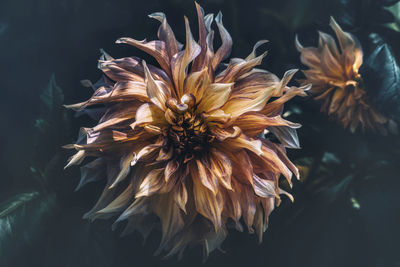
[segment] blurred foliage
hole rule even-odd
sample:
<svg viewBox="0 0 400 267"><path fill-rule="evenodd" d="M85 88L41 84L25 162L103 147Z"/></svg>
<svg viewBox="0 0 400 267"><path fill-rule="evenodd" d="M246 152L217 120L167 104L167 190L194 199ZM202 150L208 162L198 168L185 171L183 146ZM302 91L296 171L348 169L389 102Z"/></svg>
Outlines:
<svg viewBox="0 0 400 267"><path fill-rule="evenodd" d="M134 55L145 56L132 47L115 46L114 41L121 36L130 36L139 39L155 39L157 26L147 15L156 11L164 11L178 38L184 40L183 14L188 16L194 30L196 22L193 2L184 0L119 1L101 0L55 0L5 0L0 3L0 47L2 74L1 89L7 93L0 100L0 123L7 128L0 139L4 141L1 157L2 167L0 194L0 266L119 266L202 266L199 248L190 249L179 263L174 259L163 261L152 255L159 241L159 233L151 234L145 246L137 233L119 238L120 229L112 233L109 221L90 223L80 218L94 203L104 184L93 183L73 192L79 181L79 168L62 171L67 156L60 146L73 142L80 126L91 126L94 122L85 116L74 118L60 105L78 102L87 98L91 92L78 83L83 79L96 80L100 74L96 67L99 48L103 48L115 57ZM204 265L211 266L240 266L250 264L257 266L400 266L400 258L397 245L400 232L398 161L400 157L400 141L397 135L384 137L366 133L351 134L319 112L319 105L309 98L293 100L285 109L289 120L301 123L303 127L298 132L302 150L288 150L289 157L299 166L302 176L291 191L295 196L295 204L285 200L273 214L262 244L258 246L255 236L232 231L223 246L226 253L214 253ZM331 15L347 30L359 37L365 54L362 72L368 91L375 105L388 115L400 120L400 98L398 61L400 57L399 5L397 0L294 0L276 1L254 0L204 0L199 2L207 12L224 12L224 23L234 39L233 56L242 57L249 53L254 43L260 39L268 39L267 49L269 53L262 66L280 76L287 68L302 68L294 43L294 37L297 32L306 45L317 44L317 29L331 33L328 22Z"/></svg>

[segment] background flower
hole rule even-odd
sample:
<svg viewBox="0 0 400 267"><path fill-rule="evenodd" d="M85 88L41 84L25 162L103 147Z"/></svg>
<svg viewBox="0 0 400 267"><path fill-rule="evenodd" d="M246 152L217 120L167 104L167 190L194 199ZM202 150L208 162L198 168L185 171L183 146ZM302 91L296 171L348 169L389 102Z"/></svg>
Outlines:
<svg viewBox="0 0 400 267"><path fill-rule="evenodd" d="M348 128L353 132L360 126L364 130L378 131L383 134L387 133L388 126L391 131L395 132L396 126L395 122L385 116L372 105L369 97L365 89L362 76L360 75L359 70L363 62L363 54L361 46L357 38L349 33L343 31L333 18L331 18L330 25L335 32L339 43L339 49L334 39L328 34L321 32L319 34L319 43L317 48L311 47L303 47L296 38L296 46L301 55L301 62L310 68L303 71L306 77L305 83L312 83L311 93L314 97L314 99L322 102L322 110Z"/></svg>

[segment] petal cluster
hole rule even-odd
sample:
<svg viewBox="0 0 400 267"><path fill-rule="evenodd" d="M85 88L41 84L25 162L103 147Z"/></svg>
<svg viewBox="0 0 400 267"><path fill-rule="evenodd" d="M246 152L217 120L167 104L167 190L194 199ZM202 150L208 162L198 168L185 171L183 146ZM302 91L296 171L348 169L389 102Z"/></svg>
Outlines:
<svg viewBox="0 0 400 267"><path fill-rule="evenodd" d="M296 37L296 46L301 55L301 62L310 68L303 71L306 77L305 83L313 83L310 92L314 97L314 99L322 102L322 110L339 122L345 127L349 127L350 131L353 132L360 126L363 131L368 130L381 133L386 134L390 120L371 105L369 97L365 90L362 78L359 72L359 70L363 62L363 54L361 46L356 37L349 33L343 31L333 18L331 18L330 25L336 35L340 47L338 47L333 37L323 32L319 32L319 40L318 47L303 47Z"/></svg>
<svg viewBox="0 0 400 267"><path fill-rule="evenodd" d="M198 42L194 40L186 17L186 40L184 48L177 40L163 13L154 13L149 16L161 22L158 32L159 41L139 41L129 38L121 38L117 42L131 45L144 51L154 57L159 66L153 66L135 57L115 59L104 52L98 66L106 76L94 85L87 83L95 89L93 96L85 102L67 106L75 110L99 117L98 124L90 128L82 128L77 143L66 147L77 149L67 166L80 163L86 158L93 160L81 167L82 176L79 187L89 182L104 178L108 182L96 205L84 216L91 219L102 218L118 215L117 222L126 221L124 235L138 229L145 237L154 227L162 230L162 236L159 251L167 250L168 255L182 252L186 246L197 243L204 245L206 255L218 247L227 235L227 227L231 226L242 231L245 225L249 232L258 234L260 241L267 225L269 215L282 194L290 195L278 187L278 180L282 174L291 185L292 174L299 175L296 167L286 156L285 147L298 148L298 142L295 129L301 126L281 118L284 103L297 95L304 95L305 86L300 88L286 86L297 70L287 71L281 81L273 73L257 68L266 54L256 56L256 49L266 41L259 41L246 59L232 58L227 65L220 63L229 56L233 41L223 24L221 12L214 19L212 14L205 15L201 7L196 4L198 19ZM214 51L213 42L214 32L211 27L214 20L216 24L222 41L219 48ZM266 128L281 142L275 142L261 137Z"/></svg>

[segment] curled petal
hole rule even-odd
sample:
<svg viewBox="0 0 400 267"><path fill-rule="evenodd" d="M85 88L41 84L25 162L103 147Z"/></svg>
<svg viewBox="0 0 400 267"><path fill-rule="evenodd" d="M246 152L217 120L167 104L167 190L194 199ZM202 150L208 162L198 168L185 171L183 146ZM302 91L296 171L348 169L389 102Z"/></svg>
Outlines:
<svg viewBox="0 0 400 267"><path fill-rule="evenodd" d="M193 61L193 59L197 57L201 49L199 45L194 41L190 28L189 23L187 18L185 16L186 38L186 46L184 50L175 55L172 59L171 64L172 74L178 97L183 95L184 86L183 88L185 77L186 77L188 65Z"/></svg>
<svg viewBox="0 0 400 267"><path fill-rule="evenodd" d="M298 128L302 125L287 121L280 116L269 117L258 113L253 113L249 112L249 113L244 114L239 117L235 120L234 125L239 127L247 136L252 137L256 136L263 132L267 127L276 126L288 126L292 128Z"/></svg>
<svg viewBox="0 0 400 267"><path fill-rule="evenodd" d="M166 51L166 46L165 42L161 41L152 41L148 42L145 40L141 41L135 40L131 38L124 37L117 40L116 43L123 43L131 45L136 47L149 54L155 58L160 65L163 70L169 75L170 73L170 64L169 57Z"/></svg>
<svg viewBox="0 0 400 267"><path fill-rule="evenodd" d="M161 22L161 24L158 30L158 38L166 44L168 55L170 59L178 52L178 44L175 37L174 33L171 28L169 24L167 22L165 14L161 12L157 12L149 15L149 17L156 19Z"/></svg>
<svg viewBox="0 0 400 267"><path fill-rule="evenodd" d="M223 13L219 12L215 19L216 23L218 27L222 42L221 46L216 52L213 59L212 64L213 69L215 69L219 65L221 61L228 57L231 51L232 47L232 39L230 35L223 25L222 20L222 14Z"/></svg>

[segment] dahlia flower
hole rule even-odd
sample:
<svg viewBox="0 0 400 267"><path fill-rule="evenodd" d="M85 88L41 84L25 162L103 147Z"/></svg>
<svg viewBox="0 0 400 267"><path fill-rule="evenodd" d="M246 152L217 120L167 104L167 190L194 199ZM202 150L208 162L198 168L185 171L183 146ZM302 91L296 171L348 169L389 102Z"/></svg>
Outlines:
<svg viewBox="0 0 400 267"><path fill-rule="evenodd" d="M99 67L106 76L94 86L95 92L90 99L82 103L66 106L75 110L102 114L98 124L91 128L82 128L77 143L66 146L77 150L67 165L79 164L87 157L95 159L81 168L82 175L80 185L105 177L106 186L96 205L84 217L89 219L106 218L118 214L117 222L127 220L123 235L138 229L145 237L155 227L161 229L162 237L158 251L167 251L169 255L182 252L187 245L198 243L204 244L206 256L211 251L218 248L227 235L227 227L232 226L241 231L243 222L251 233L256 232L260 240L266 229L269 215L279 201L280 193L290 195L278 187L278 179L282 175L291 183L292 172L298 176L298 170L286 156L285 147L297 147L295 130L299 125L281 118L284 103L296 95L303 95L306 88L288 87L287 84L296 70L287 71L281 81L270 72L256 68L261 62L265 55L256 56L256 48L266 41L259 41L246 59L232 58L228 64L220 64L229 55L233 41L223 25L221 12L215 18L223 44L214 52L213 46L212 13L205 16L201 7L196 4L199 28L199 41L194 40L186 17L186 43L185 48L178 42L163 13L154 13L149 16L162 22L158 32L159 41L139 41L129 38L120 38L117 42L131 45L146 52L155 58L160 67L151 65L135 57L114 59L104 52L99 62ZM260 137L266 128L275 135L279 143Z"/></svg>
<svg viewBox="0 0 400 267"><path fill-rule="evenodd" d="M359 42L356 37L349 33L343 31L332 17L329 24L335 33L339 43L339 49L333 37L323 32L319 32L319 42L318 47L303 47L296 36L296 46L301 55L301 62L310 68L303 71L306 77L303 83L313 83L310 92L314 97L314 99L322 102L321 110L342 124L346 129L348 126L351 132L354 132L360 125L363 131L369 130L386 134L388 124L393 122L377 110L370 102L369 97L365 89L359 69L363 61L363 53Z"/></svg>

